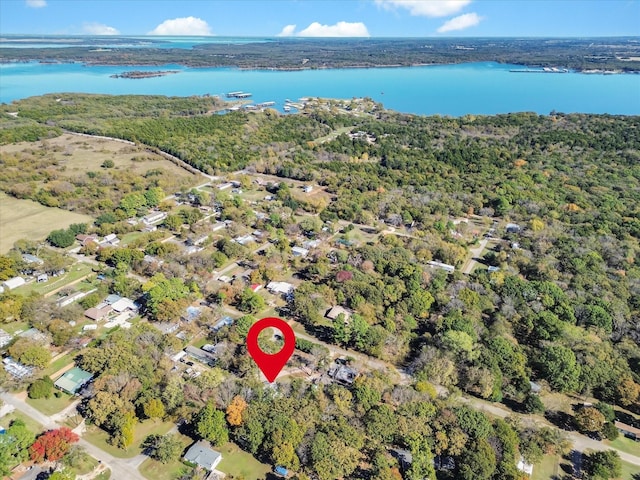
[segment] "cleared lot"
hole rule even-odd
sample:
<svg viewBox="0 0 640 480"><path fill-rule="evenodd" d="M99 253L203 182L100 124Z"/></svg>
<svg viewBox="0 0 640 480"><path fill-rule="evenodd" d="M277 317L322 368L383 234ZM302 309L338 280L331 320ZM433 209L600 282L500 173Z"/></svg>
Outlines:
<svg viewBox="0 0 640 480"><path fill-rule="evenodd" d="M44 239L52 230L66 228L71 224L92 222L93 220L90 216L67 211L57 208L46 207L33 201L16 199L0 192L0 253L5 253L13 246L14 242L20 239L27 239L36 241Z"/></svg>

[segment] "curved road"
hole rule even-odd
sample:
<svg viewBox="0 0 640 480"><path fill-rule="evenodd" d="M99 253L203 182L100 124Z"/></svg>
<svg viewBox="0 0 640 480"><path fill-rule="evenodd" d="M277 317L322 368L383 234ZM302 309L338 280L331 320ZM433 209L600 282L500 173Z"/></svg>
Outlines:
<svg viewBox="0 0 640 480"><path fill-rule="evenodd" d="M128 459L117 458L97 447L84 439L80 438L79 443L91 455L102 462L106 466L111 469L113 479L140 480L147 480L138 472L137 467L146 457L141 455ZM54 421L51 417L43 414L29 405L24 401L8 393L2 392L0 397L5 403L13 405L15 408L39 423L46 429L55 429L62 426Z"/></svg>

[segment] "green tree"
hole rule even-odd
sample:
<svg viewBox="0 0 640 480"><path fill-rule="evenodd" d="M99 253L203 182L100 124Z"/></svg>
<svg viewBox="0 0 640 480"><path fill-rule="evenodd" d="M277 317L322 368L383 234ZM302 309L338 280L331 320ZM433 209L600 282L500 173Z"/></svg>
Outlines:
<svg viewBox="0 0 640 480"><path fill-rule="evenodd" d="M208 403L199 413L196 418L195 424L197 433L200 437L209 441L214 445L221 445L228 442L228 430L225 419L225 415L223 411L216 409L212 403Z"/></svg>
<svg viewBox="0 0 640 480"><path fill-rule="evenodd" d="M28 429L22 420L16 419L11 422L4 435L0 435L0 475L7 475L12 467L27 459L29 455L28 449L34 442L35 438L35 434Z"/></svg>
<svg viewBox="0 0 640 480"><path fill-rule="evenodd" d="M554 389L563 392L575 391L579 387L580 367L572 350L559 345L550 345L542 350L540 357L539 364L540 371Z"/></svg>
<svg viewBox="0 0 640 480"><path fill-rule="evenodd" d="M240 311L248 313L256 313L264 309L266 305L264 298L249 288L245 288L242 292L238 301L237 307Z"/></svg>
<svg viewBox="0 0 640 480"><path fill-rule="evenodd" d="M458 470L460 479L469 480L487 480L491 478L496 468L496 456L493 449L486 439L481 439L473 446L460 458Z"/></svg>
<svg viewBox="0 0 640 480"><path fill-rule="evenodd" d="M143 211L147 205L147 201L143 193L136 192L125 195L121 200L119 206L125 213L126 217L131 217Z"/></svg>
<svg viewBox="0 0 640 480"><path fill-rule="evenodd" d="M35 381L31 383L28 389L28 396L33 399L50 398L53 393L53 384L52 380L48 377L44 377Z"/></svg>
<svg viewBox="0 0 640 480"><path fill-rule="evenodd" d="M160 202L164 199L165 195L164 191L159 187L152 187L145 191L144 196L147 206L151 207L155 207L160 204Z"/></svg>
<svg viewBox="0 0 640 480"><path fill-rule="evenodd" d="M155 398L151 398L143 404L143 409L144 415L149 418L158 419L162 419L165 415L165 409L163 404L161 400Z"/></svg>
<svg viewBox="0 0 640 480"><path fill-rule="evenodd" d="M538 395L532 393L528 393L523 404L523 408L526 413L544 413L545 409L544 403L540 399Z"/></svg>
<svg viewBox="0 0 640 480"><path fill-rule="evenodd" d="M48 235L47 240L50 244L56 247L62 248L66 248L70 246L74 243L75 239L74 233L69 230L59 229L61 230L54 230Z"/></svg>
<svg viewBox="0 0 640 480"><path fill-rule="evenodd" d="M611 450L606 451L600 451L589 454L584 457L584 470L588 479L591 480L607 480L620 477L622 473L622 466L620 457L617 451Z"/></svg>
<svg viewBox="0 0 640 480"><path fill-rule="evenodd" d="M148 436L143 443L143 446L149 449L151 458L152 458L165 464L179 459L184 447L177 434L170 433L165 435L157 435L157 434Z"/></svg>
<svg viewBox="0 0 640 480"><path fill-rule="evenodd" d="M40 368L44 368L49 362L51 358L51 353L47 348L26 338L19 338L14 344L9 347L8 352L13 358L26 365L33 366Z"/></svg>

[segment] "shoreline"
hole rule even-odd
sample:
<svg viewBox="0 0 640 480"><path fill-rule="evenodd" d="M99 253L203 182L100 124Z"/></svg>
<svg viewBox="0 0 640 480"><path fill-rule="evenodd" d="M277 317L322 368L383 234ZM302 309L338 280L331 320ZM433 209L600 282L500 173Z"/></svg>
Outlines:
<svg viewBox="0 0 640 480"><path fill-rule="evenodd" d="M85 67L159 67L169 65L178 65L186 69L235 69L241 71L275 71L290 72L303 71L326 70L373 69L427 67L465 65L470 65L482 63L495 63L499 65L512 65L523 69L522 73L575 73L589 75L613 75L640 74L640 67L636 70L615 70L593 69L594 68L575 70L563 66L547 67L566 71L562 72L555 71L529 70L527 69L545 68L539 65L512 64L489 60L483 61L436 63L381 64L377 65L356 65L307 67L303 66L275 67L224 65L201 65L154 63L147 64L133 63L114 63L77 61L36 60L18 60L4 61L0 60L0 66L5 65L36 63L46 65L68 65L79 64ZM139 71L126 72L111 75L112 78L127 78L138 79L164 76L182 72L179 70L151 72ZM128 76L129 73L140 73L140 76Z"/></svg>

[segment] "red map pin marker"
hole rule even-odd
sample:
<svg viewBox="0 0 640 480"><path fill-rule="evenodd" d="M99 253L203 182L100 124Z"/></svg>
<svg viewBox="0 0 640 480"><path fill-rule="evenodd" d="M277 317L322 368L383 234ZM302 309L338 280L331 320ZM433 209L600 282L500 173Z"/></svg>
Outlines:
<svg viewBox="0 0 640 480"><path fill-rule="evenodd" d="M291 327L282 319L275 317L267 317L258 321L249 329L246 342L248 351L255 362L270 383L274 381L292 355L295 348L295 334ZM258 336L261 331L269 327L273 327L278 329L282 334L284 338L284 346L277 354L268 354L262 351L258 344Z"/></svg>

